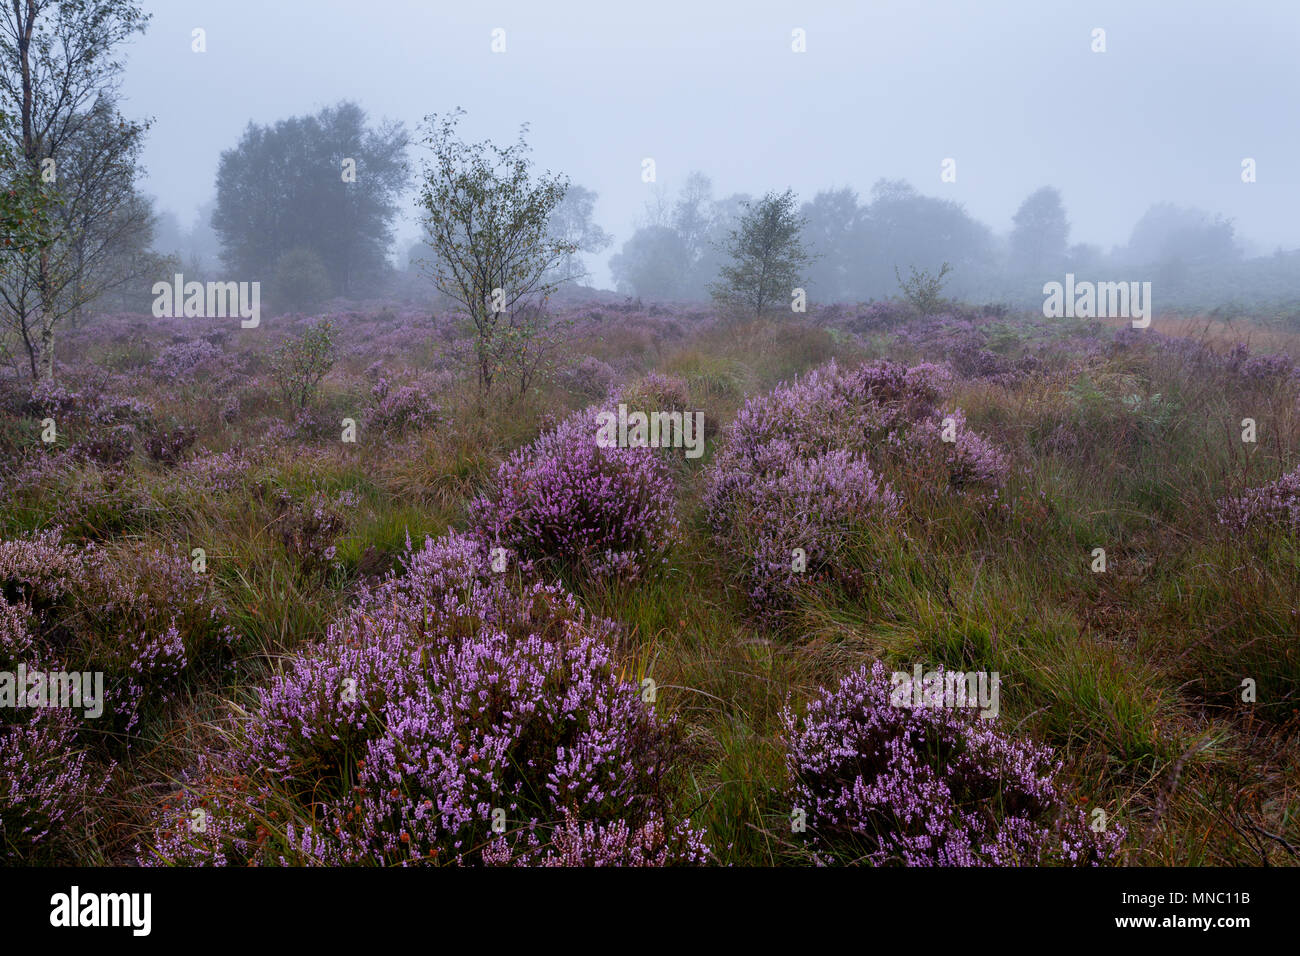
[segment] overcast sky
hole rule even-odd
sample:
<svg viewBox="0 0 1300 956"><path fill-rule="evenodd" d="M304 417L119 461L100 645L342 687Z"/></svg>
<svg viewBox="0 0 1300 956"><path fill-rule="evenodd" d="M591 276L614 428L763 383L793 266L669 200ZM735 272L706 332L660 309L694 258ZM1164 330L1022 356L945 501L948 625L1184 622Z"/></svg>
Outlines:
<svg viewBox="0 0 1300 956"><path fill-rule="evenodd" d="M879 177L906 178L924 193L960 200L970 213L1003 233L1022 198L1044 184L1061 188L1075 241L1120 244L1148 204L1163 199L1224 214L1263 252L1300 245L1300 0L875 0L772 3L759 0L561 0L508 2L401 0L145 0L153 23L127 50L123 109L129 116L154 118L146 149L144 188L188 225L199 203L211 198L219 153L235 145L249 120L266 124L351 98L377 118L400 119L413 129L426 114L465 107L465 134L509 141L527 120L536 162L598 192L597 221L616 237L615 245L591 263L597 284L608 284L607 258L628 238L650 189L641 178L642 159L655 159L659 184L673 190L693 168L712 176L717 194L792 187L805 199L821 188L849 185L865 196ZM398 228L404 245L417 235L413 210ZM1240 181L1245 156L1257 160L1257 183ZM941 161L957 161L957 182L940 182ZM191 31L206 30L207 53L191 52ZM506 52L492 53L492 29L505 29ZM1093 29L1105 29L1106 53L1091 52ZM791 51L794 29L806 31L806 53Z"/></svg>

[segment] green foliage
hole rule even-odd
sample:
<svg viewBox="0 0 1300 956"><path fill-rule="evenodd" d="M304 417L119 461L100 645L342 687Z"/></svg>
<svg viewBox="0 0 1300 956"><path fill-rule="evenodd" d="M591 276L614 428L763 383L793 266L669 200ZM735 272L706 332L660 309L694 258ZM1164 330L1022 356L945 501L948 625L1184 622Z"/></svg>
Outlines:
<svg viewBox="0 0 1300 956"><path fill-rule="evenodd" d="M746 204L747 211L736 229L732 230L725 247L732 261L720 269L720 279L711 290L715 300L722 308L758 317L779 301L788 301L794 288L799 287L801 274L812 257L804 250L800 237L805 221L796 211L796 198L792 189L781 193L769 192L755 204Z"/></svg>
<svg viewBox="0 0 1300 956"><path fill-rule="evenodd" d="M545 325L545 305L558 284L548 279L579 246L574 242L551 234L550 219L565 197L569 181L561 175L533 177L525 123L515 144L503 148L485 141L470 143L459 138L456 129L462 109L443 117L428 116L425 142L433 156L425 163L419 203L425 214L421 217L436 258L425 270L439 290L465 310L474 331L480 390L488 393L501 372L514 375L523 392L548 338L538 333Z"/></svg>
<svg viewBox="0 0 1300 956"><path fill-rule="evenodd" d="M312 249L322 261L333 292L347 295L363 288L385 269L398 197L409 181L406 159L407 134L400 123L368 127L366 112L354 103L343 102L310 116L293 117L265 127L249 124L238 146L221 154L216 183L217 198L211 224L220 239L225 266L251 278L293 249Z"/></svg>
<svg viewBox="0 0 1300 956"><path fill-rule="evenodd" d="M68 315L75 322L81 308L147 269L152 220L150 203L137 193L138 158L147 124L126 121L117 110L114 90L123 65L114 48L146 28L149 18L133 0L17 0L0 10L0 94L17 116L1 131L12 155L2 169L13 178L0 188L11 189L4 227L20 230L6 260L7 271L22 271L19 281L12 283L0 318L9 334L23 343L32 380L53 380L55 330ZM44 192L47 206L36 196Z"/></svg>
<svg viewBox="0 0 1300 956"><path fill-rule="evenodd" d="M52 196L42 186L38 175L25 168L18 168L11 137L15 127L15 117L0 109L0 170L5 171L0 184L0 276L7 271L12 261L22 259L35 253L50 242Z"/></svg>
<svg viewBox="0 0 1300 956"><path fill-rule="evenodd" d="M336 356L336 346L332 324L327 320L313 324L298 338L285 342L276 350L272 363L271 374L285 402L296 409L304 409L315 395L319 382L333 366Z"/></svg>
<svg viewBox="0 0 1300 956"><path fill-rule="evenodd" d="M895 273L901 290L906 300L923 315L934 315L943 304L942 292L943 280L951 270L948 263L944 262L937 274L932 274L927 270L919 270L914 266L910 266L910 278L904 279L895 266Z"/></svg>

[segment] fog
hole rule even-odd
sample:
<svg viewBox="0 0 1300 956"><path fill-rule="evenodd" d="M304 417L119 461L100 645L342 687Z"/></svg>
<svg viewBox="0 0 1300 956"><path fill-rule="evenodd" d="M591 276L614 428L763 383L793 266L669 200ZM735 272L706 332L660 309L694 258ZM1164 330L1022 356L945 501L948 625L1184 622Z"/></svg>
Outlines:
<svg viewBox="0 0 1300 956"><path fill-rule="evenodd" d="M467 137L509 141L525 121L538 167L560 171L598 194L594 220L615 237L612 247L587 259L594 285L611 286L608 260L633 233L656 186L674 193L693 169L710 176L718 196L792 187L805 202L821 189L850 186L864 201L879 178L907 180L923 194L957 202L1001 236L1022 199L1043 185L1058 187L1071 227L1069 241L1109 248L1126 242L1137 219L1154 202L1166 201L1229 218L1245 255L1300 247L1300 127L1295 123L1300 7L1288 0L1242 5L1219 2L1042 2L658 3L629 7L599 2L552 4L314 0L309 4L214 0L144 4L154 17L147 32L128 45L122 109L128 115L155 119L144 148L144 189L188 226L212 195L219 153L236 145L247 123L267 124L352 99L372 120L399 119L413 132L425 115L464 107ZM395 255L419 235L412 202L403 202ZM1257 182L1243 184L1241 162L1256 159ZM195 27L206 30L206 53L190 49ZM643 159L655 160L657 183L642 182ZM955 159L956 181L941 182L941 162ZM806 53L792 52L794 29L806 31ZM1092 52L1094 28L1105 29L1106 52ZM490 49L495 28L505 30L505 52Z"/></svg>
<svg viewBox="0 0 1300 956"><path fill-rule="evenodd" d="M1268 900L1238 879L1300 861L1300 128L1300 0L854 0L846 3L314 0L12 0L0 12L0 866L109 867L161 892L155 934L192 937L193 908L168 905L191 866L262 867L855 866L877 903L916 865L985 909L1019 899L1015 928L1042 941L1065 925L1248 928ZM53 926L118 922L24 877L11 909ZM1198 867L1155 893L1118 893L1113 866ZM376 912L405 910L389 879L371 902L355 879L343 897ZM298 906L286 933L327 925ZM1231 880L1205 890L1205 866L1233 867ZM1050 886L1066 866L1096 874Z"/></svg>

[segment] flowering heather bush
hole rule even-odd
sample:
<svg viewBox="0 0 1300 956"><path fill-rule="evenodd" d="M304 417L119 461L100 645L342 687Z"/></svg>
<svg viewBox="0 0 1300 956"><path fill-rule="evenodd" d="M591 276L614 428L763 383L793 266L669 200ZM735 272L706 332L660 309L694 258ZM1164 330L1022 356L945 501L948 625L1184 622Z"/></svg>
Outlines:
<svg viewBox="0 0 1300 956"><path fill-rule="evenodd" d="M1219 503L1218 521L1234 531L1240 532L1255 526L1277 527L1290 532L1300 532L1300 467L1271 482L1251 490L1240 496L1222 499Z"/></svg>
<svg viewBox="0 0 1300 956"><path fill-rule="evenodd" d="M19 662L30 662L36 660L37 649L27 623L31 613L30 605L14 605L0 597L0 670L11 670Z"/></svg>
<svg viewBox="0 0 1300 956"><path fill-rule="evenodd" d="M1140 330L1126 327L1117 331L1112 340L1112 349L1119 352L1145 348L1175 361L1183 372L1232 377L1247 384L1275 386L1283 381L1300 379L1300 373L1291 357L1283 353L1254 355L1244 343L1236 343L1226 352L1217 351L1207 343L1191 337L1170 335L1151 329Z"/></svg>
<svg viewBox="0 0 1300 956"><path fill-rule="evenodd" d="M551 832L552 843L544 852L517 856L512 859L507 855L508 845L501 843L488 848L483 855L489 863L522 866L573 867L628 866L635 867L660 867L672 865L704 865L708 859L708 849L699 834L683 828L671 830L653 813L640 827L630 827L623 819L607 824L577 821L566 811L564 824Z"/></svg>
<svg viewBox="0 0 1300 956"><path fill-rule="evenodd" d="M391 434L399 434L411 430L419 430L433 425L438 419L440 407L424 389L417 385L403 385L394 389L386 379L380 376L371 390L373 404L366 412L363 421L368 430Z"/></svg>
<svg viewBox="0 0 1300 956"><path fill-rule="evenodd" d="M848 541L856 522L869 518L880 520L891 518L898 513L899 497L871 468L866 460L842 449L811 457L783 458L786 448L778 441L763 448L774 462L759 460L758 465L772 465L754 474L741 495L737 495L726 518L730 528L741 528L750 533L753 587L749 597L760 607L779 602L783 591L795 586L800 576L792 568L793 549L803 548L807 569L815 570L834 563Z"/></svg>
<svg viewBox="0 0 1300 956"><path fill-rule="evenodd" d="M580 391L591 398L601 398L607 395L617 377L615 370L605 362L588 354L581 361L565 370L561 376L564 382L570 387Z"/></svg>
<svg viewBox="0 0 1300 956"><path fill-rule="evenodd" d="M8 601L22 601L39 608L53 604L66 595L84 573L84 562L76 547L62 544L59 530L48 530L17 539L0 540L0 587Z"/></svg>
<svg viewBox="0 0 1300 956"><path fill-rule="evenodd" d="M945 368L928 364L910 367L890 362L876 362L843 372L833 363L812 371L803 379L747 401L728 430L709 473L705 500L713 530L725 547L750 556L750 596L761 611L775 610L798 581L834 567L850 540L864 526L887 521L899 513L902 502L897 479L944 491L961 492L999 484L1007 478L1006 458L984 437L966 427L962 410L944 411L939 403L950 374ZM941 441L944 417L954 418L956 442ZM806 572L795 572L791 557L796 548L805 551Z"/></svg>
<svg viewBox="0 0 1300 956"><path fill-rule="evenodd" d="M1246 379L1263 384L1271 383L1289 377L1296 376L1297 369L1293 359L1286 353L1250 356L1241 363L1240 374Z"/></svg>
<svg viewBox="0 0 1300 956"><path fill-rule="evenodd" d="M892 706L891 680L880 661L846 676L834 690L821 689L800 718L789 707L783 712L786 764L792 783L789 799L805 812L817 863L925 866L1096 865L1112 860L1124 835L1120 827L1094 834L1081 810L1071 810L1054 779L1060 768L1049 748L1014 739L966 708Z"/></svg>
<svg viewBox="0 0 1300 956"><path fill-rule="evenodd" d="M656 372L651 372L634 382L618 390L612 398L614 402L623 402L627 404L630 411L690 411L690 398L688 384L679 377Z"/></svg>
<svg viewBox="0 0 1300 956"><path fill-rule="evenodd" d="M193 427L179 426L170 429L161 428L151 431L145 438L145 448L151 460L170 466L178 464L197 439L197 432Z"/></svg>
<svg viewBox="0 0 1300 956"><path fill-rule="evenodd" d="M35 418L54 417L62 423L73 422L92 428L107 428L114 425L145 426L151 421L152 411L147 403L131 397L124 397L92 389L76 393L64 387L42 382L34 388L24 409L27 414Z"/></svg>
<svg viewBox="0 0 1300 956"><path fill-rule="evenodd" d="M178 474L198 487L217 492L228 492L238 488L251 472L254 464L253 457L237 447L218 453L204 448L194 457L183 462L177 467Z"/></svg>
<svg viewBox="0 0 1300 956"><path fill-rule="evenodd" d="M623 678L610 650L611 623L587 618L572 597L556 587L535 584L516 591L490 570L484 546L470 538L450 535L407 557L407 572L363 593L359 608L331 627L326 640L304 651L266 691L222 767L200 767L178 810L164 811L142 861L194 864L252 863L504 864L704 862L706 848L688 823L664 823L663 777L675 748L676 730L642 702L639 688ZM191 808L220 806L218 825L199 835L185 828ZM255 807L291 807L289 826L272 837ZM506 811L506 832L492 831L492 809Z"/></svg>
<svg viewBox="0 0 1300 956"><path fill-rule="evenodd" d="M55 843L63 830L83 812L86 800L102 791L107 779L93 783L77 738L77 718L72 712L60 710L0 709L0 863L33 864ZM0 670L14 672L20 663L35 669L47 669L52 658L29 628L32 608L0 598ZM47 586L57 578L60 569L52 568L49 578L39 583L41 593L48 594ZM11 567L14 556L5 555Z"/></svg>
<svg viewBox="0 0 1300 956"><path fill-rule="evenodd" d="M944 360L963 378L982 380L1012 388L1022 383L1026 377L1045 369L1045 360L1061 343L1060 330L1037 319L1021 319L1013 327L1002 321L995 308L987 307L981 310L956 308L953 312L914 318L894 331L894 344L904 352L934 361ZM1076 343L1071 343L1070 354L1076 354Z"/></svg>
<svg viewBox="0 0 1300 956"><path fill-rule="evenodd" d="M92 434L74 444L70 449L70 453L73 457L95 462L108 467L119 466L129 460L134 451L136 436L135 429L129 425L117 425Z"/></svg>
<svg viewBox="0 0 1300 956"><path fill-rule="evenodd" d="M100 780L86 764L86 756L77 739L75 718L67 711L42 709L23 712L27 720L0 721L0 864L32 865L42 860L62 836L66 834L86 811L87 801L101 793L107 783L107 774Z"/></svg>
<svg viewBox="0 0 1300 956"><path fill-rule="evenodd" d="M917 421L905 439L896 431L888 440L899 448L900 456L908 465L925 473L926 480L958 490L979 485L996 487L1008 480L1010 469L1005 455L992 441L967 426L964 411L957 407ZM950 420L955 441L947 443L943 442L945 420Z"/></svg>
<svg viewBox="0 0 1300 956"><path fill-rule="evenodd" d="M203 378L211 377L225 362L225 353L218 345L204 338L182 342L168 346L151 365L151 372L159 379L169 382L183 381L190 382Z"/></svg>
<svg viewBox="0 0 1300 956"><path fill-rule="evenodd" d="M107 730L129 731L138 723L143 707L168 699L178 677L195 662L229 643L232 634L223 623L224 610L205 579L195 574L186 558L156 551L112 554L93 544L82 547L63 544L57 529L13 540L0 541L0 590L5 600L31 608L31 655L56 669L104 672L104 712L96 725Z"/></svg>
<svg viewBox="0 0 1300 956"><path fill-rule="evenodd" d="M676 537L675 488L671 473L654 448L600 448L597 443L597 407L572 415L530 445L518 450L499 467L494 486L471 502L471 519L477 536L490 545L506 547L528 565L545 562L561 563L594 576L637 577Z"/></svg>

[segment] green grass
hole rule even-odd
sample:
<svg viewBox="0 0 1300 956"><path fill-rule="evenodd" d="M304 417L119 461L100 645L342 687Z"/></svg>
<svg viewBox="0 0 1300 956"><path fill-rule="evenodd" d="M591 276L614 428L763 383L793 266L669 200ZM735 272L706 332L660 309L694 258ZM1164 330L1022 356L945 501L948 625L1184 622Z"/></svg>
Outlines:
<svg viewBox="0 0 1300 956"><path fill-rule="evenodd" d="M702 520L700 498L710 454L681 468L683 534L660 573L603 587L571 581L589 611L618 621L627 676L656 681L658 709L680 722L686 747L674 779L679 808L707 830L720 862L745 866L804 861L789 839L781 709L800 706L817 687L874 658L908 671L914 663L1000 672L1003 721L1059 750L1074 798L1105 810L1129 829L1125 863L1215 865L1298 862L1272 834L1300 845L1296 732L1300 727L1300 547L1292 536L1229 536L1213 521L1216 498L1275 477L1300 460L1300 417L1293 394L1278 396L1207 381L1154 353L1090 358L1087 370L1051 368L1013 388L962 381L953 399L1012 455L1018 472L997 507L983 510L954 499L916 497L897 528L862 528L843 559L864 585L811 583L778 625L759 625L746 606L744 556L719 549ZM48 477L45 485L19 489L0 505L0 527L6 535L59 522L70 537L136 547L202 548L238 636L233 669L194 676L116 772L99 827L78 843L79 862L119 861L169 783L293 649L322 636L361 580L393 567L406 545L464 524L467 502L489 481L499 460L586 399L548 384L516 402L481 402L467 379L443 400L447 420L416 436L280 449L231 491L217 491L137 458L120 479L92 465ZM853 363L882 348L806 326L764 322L695 335L675 344L616 334L579 348L609 362L632 356L630 378L653 369L680 376L710 420L726 424L745 398L830 359ZM316 490L357 494L330 573L308 572L283 548L259 485L303 497ZM256 437L197 411L202 444L220 449ZM322 400L334 414L355 405L360 386L336 372ZM1235 423L1251 412L1262 424L1259 444L1243 449ZM997 333L996 348L1013 353L1028 334L1008 324ZM133 362L146 346L130 342L106 361ZM1095 547L1108 551L1104 575L1089 570ZM1245 678L1257 681L1257 703L1240 700ZM1075 436L1073 446L1050 443L1061 427ZM175 400L168 409L181 419L192 405Z"/></svg>

